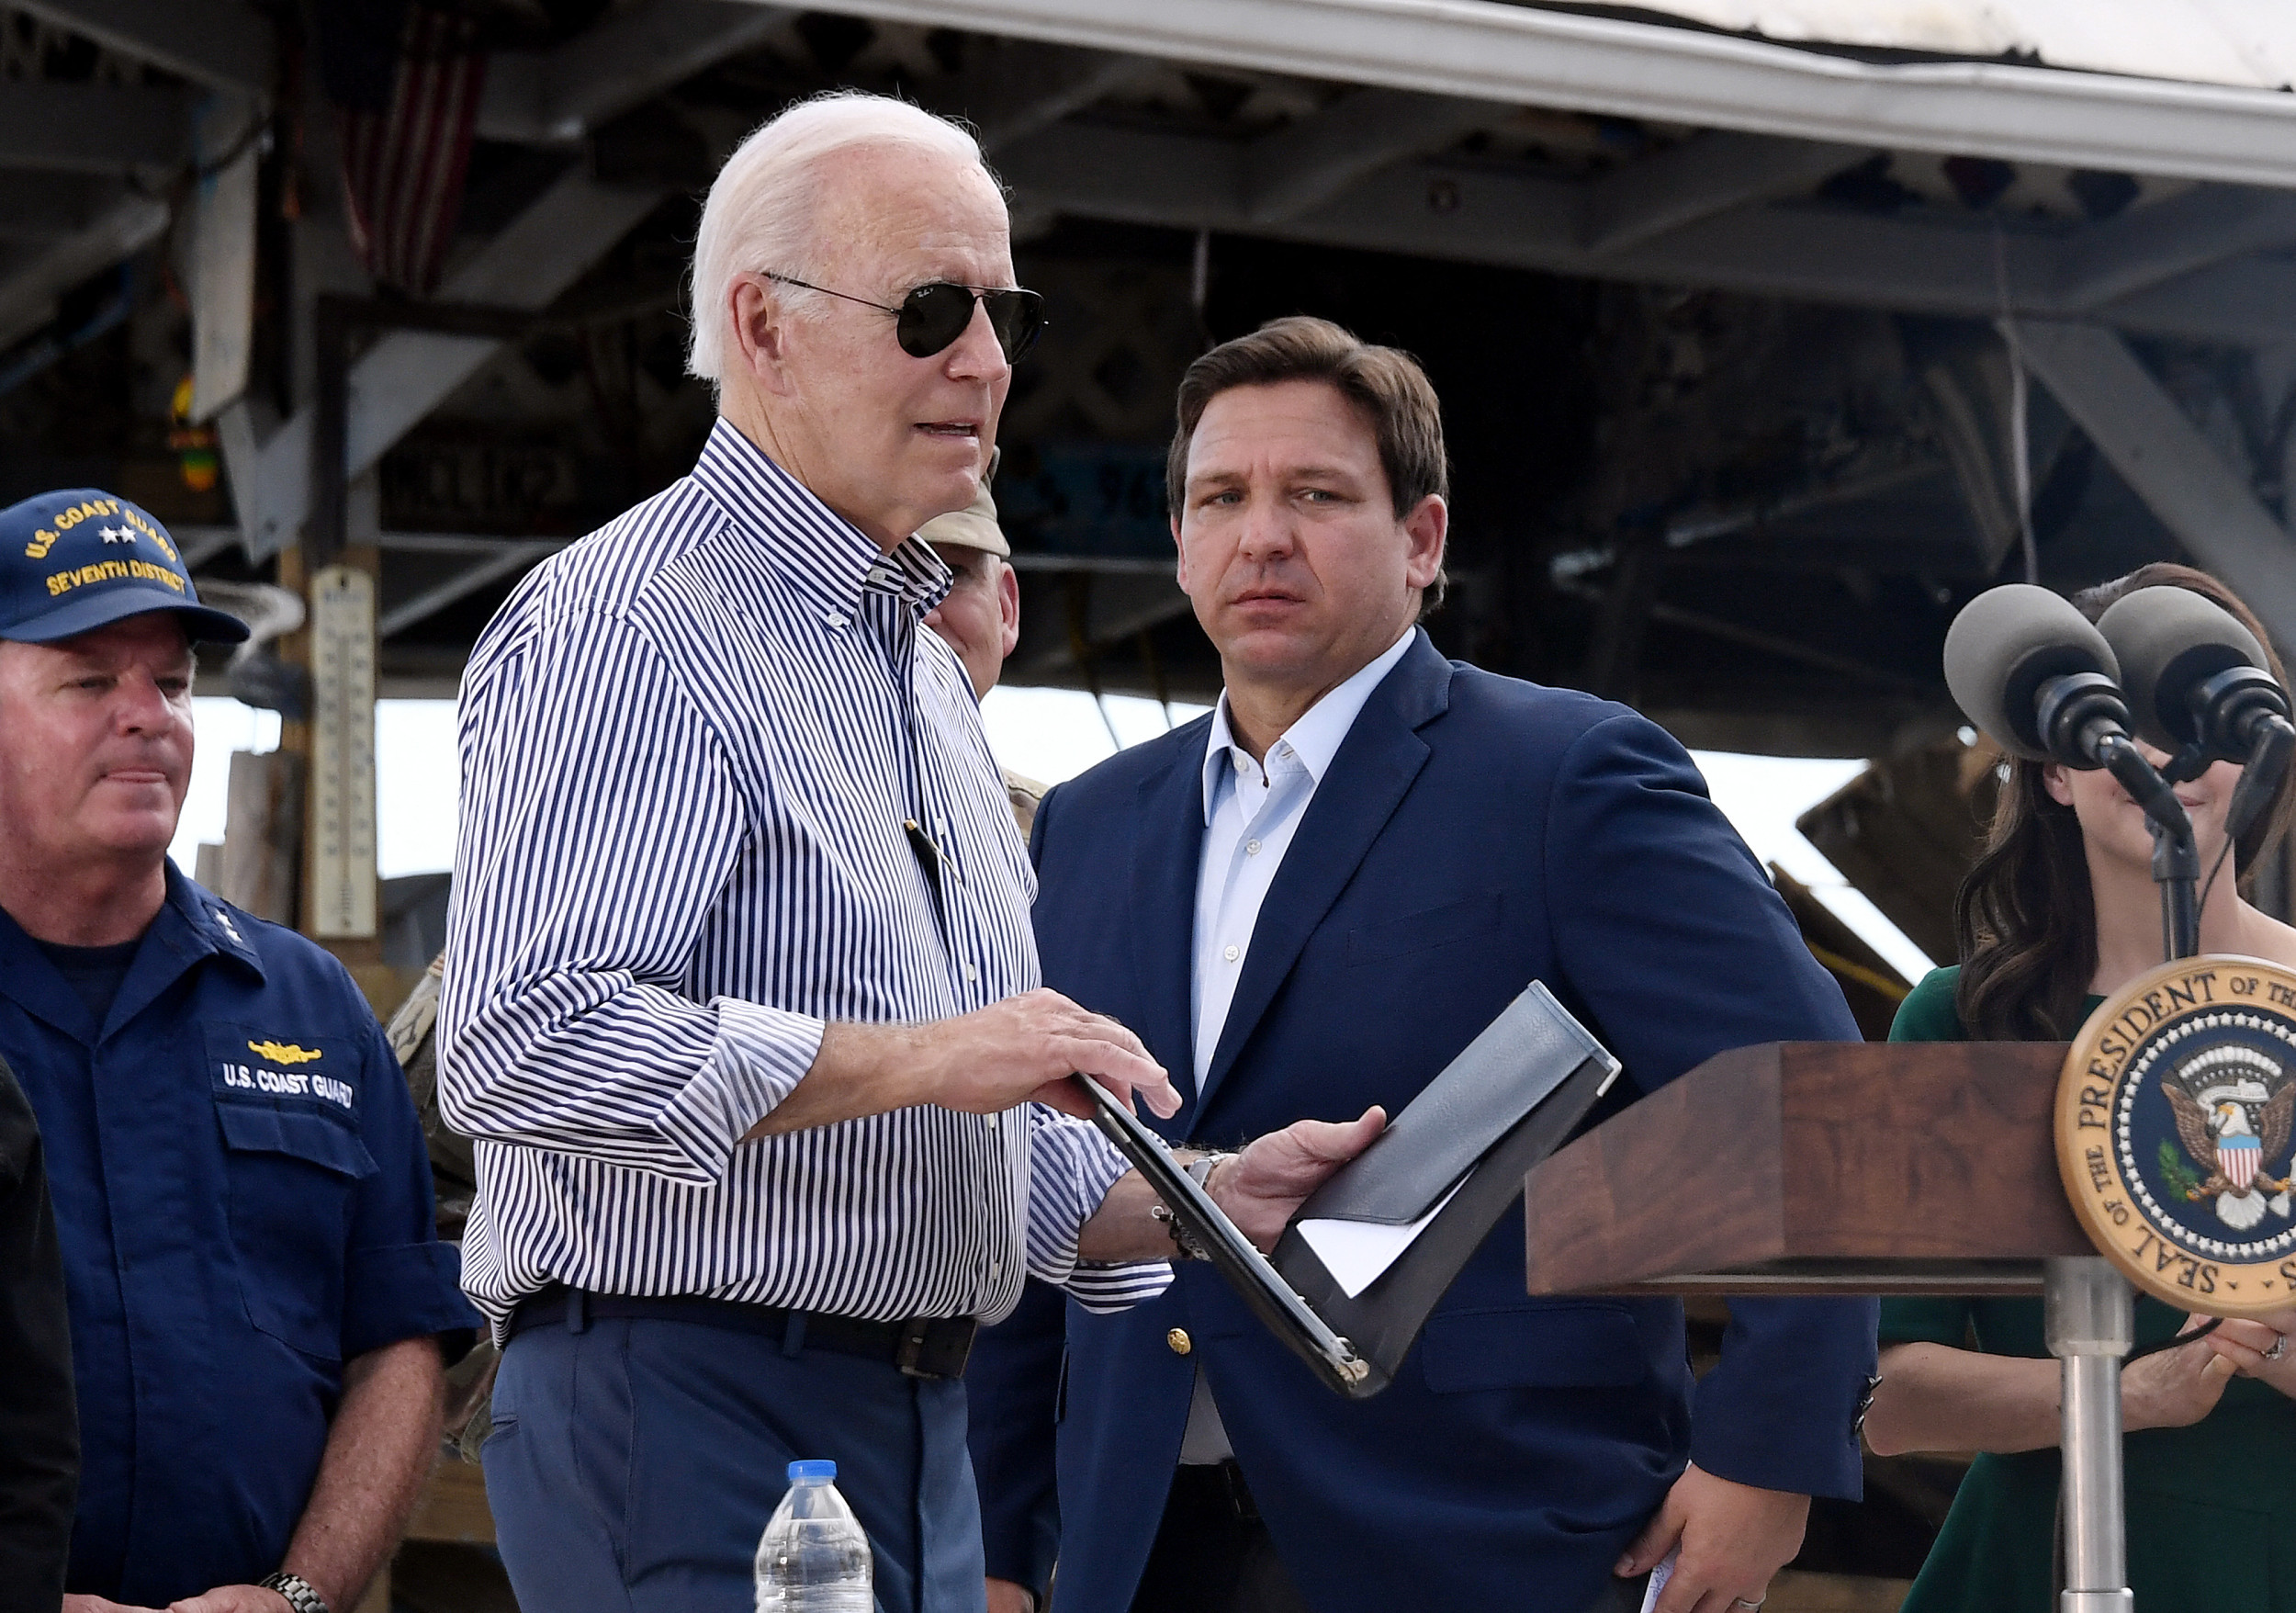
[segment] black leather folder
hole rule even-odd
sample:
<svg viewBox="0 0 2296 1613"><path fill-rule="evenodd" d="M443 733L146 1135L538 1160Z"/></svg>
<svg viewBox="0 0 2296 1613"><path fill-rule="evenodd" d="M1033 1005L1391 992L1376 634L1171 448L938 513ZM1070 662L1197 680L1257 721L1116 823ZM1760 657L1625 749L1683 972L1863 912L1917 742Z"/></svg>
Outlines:
<svg viewBox="0 0 2296 1613"><path fill-rule="evenodd" d="M1363 1155L1342 1168L1300 1207L1270 1259L1261 1256L1173 1160L1160 1139L1092 1082L1099 1124L1136 1165L1256 1314L1338 1393L1365 1399L1387 1386L1434 1306L1499 1219L1521 1196L1525 1175L1571 1134L1619 1071L1619 1063L1538 982L1534 982L1429 1084ZM1301 1223L1324 1221L1401 1228L1425 1219L1407 1247L1352 1298L1301 1233Z"/></svg>

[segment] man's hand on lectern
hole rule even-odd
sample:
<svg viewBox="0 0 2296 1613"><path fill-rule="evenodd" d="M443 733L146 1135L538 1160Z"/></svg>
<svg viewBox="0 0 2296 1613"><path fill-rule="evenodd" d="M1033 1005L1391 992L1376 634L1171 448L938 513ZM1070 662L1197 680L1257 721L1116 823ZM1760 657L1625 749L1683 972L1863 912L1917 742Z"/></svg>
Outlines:
<svg viewBox="0 0 2296 1613"><path fill-rule="evenodd" d="M1615 1570L1621 1577L1646 1574L1679 1547L1679 1557L1657 1604L1656 1613L1740 1613L1766 1598L1770 1580L1800 1551L1809 1507L1809 1496L1744 1485L1712 1475L1692 1464L1671 1488L1659 1512L1628 1549Z"/></svg>

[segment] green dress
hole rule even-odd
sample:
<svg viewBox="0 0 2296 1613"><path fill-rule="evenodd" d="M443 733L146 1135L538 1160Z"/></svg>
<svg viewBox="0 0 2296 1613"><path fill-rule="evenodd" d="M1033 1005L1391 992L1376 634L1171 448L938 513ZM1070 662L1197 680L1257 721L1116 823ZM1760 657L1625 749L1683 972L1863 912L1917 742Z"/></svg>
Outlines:
<svg viewBox="0 0 2296 1613"><path fill-rule="evenodd" d="M2124 1439L2129 1574L2139 1613L2296 1613L2296 1402L2252 1379L2234 1379L2212 1415L2189 1428L2138 1430ZM2053 1449L1976 1457L1901 1613L2054 1613L2054 1535L2061 1458ZM2042 1301L2020 1299L1887 1299L1881 1306L1882 1344L1926 1341L2009 1356L2046 1357ZM1893 1042L1965 1041L1953 1001L1958 968L1931 971L1902 1004L1892 1029ZM2171 1307L2140 1295L2134 1311L2139 1343L2172 1337L2186 1318Z"/></svg>

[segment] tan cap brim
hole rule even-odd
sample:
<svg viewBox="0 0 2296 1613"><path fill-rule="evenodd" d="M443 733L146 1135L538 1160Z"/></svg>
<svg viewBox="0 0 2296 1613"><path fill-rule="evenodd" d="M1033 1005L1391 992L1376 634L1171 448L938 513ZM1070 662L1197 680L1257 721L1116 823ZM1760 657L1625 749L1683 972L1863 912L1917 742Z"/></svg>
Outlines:
<svg viewBox="0 0 2296 1613"><path fill-rule="evenodd" d="M928 544L945 544L978 549L1009 559L1012 551L998 524L996 505L985 482L972 503L964 509L935 517L919 528L917 536Z"/></svg>

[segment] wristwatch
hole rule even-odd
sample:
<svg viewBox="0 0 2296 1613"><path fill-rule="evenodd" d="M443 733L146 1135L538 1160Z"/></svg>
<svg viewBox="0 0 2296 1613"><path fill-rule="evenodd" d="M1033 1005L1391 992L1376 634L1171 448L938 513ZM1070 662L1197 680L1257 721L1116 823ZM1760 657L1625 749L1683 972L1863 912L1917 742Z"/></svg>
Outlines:
<svg viewBox="0 0 2296 1613"><path fill-rule="evenodd" d="M1160 1202L1151 1208L1151 1217L1165 1224L1180 1258L1205 1261L1210 1258L1167 1206ZM1238 1156L1234 1152L1215 1152L1200 1156L1184 1167L1187 1175L1207 1191L1210 1176L1221 1163Z"/></svg>
<svg viewBox="0 0 2296 1613"><path fill-rule="evenodd" d="M332 1613L324 1598L301 1576L283 1571L272 1574L258 1583L257 1588L269 1589L278 1593L297 1613Z"/></svg>

